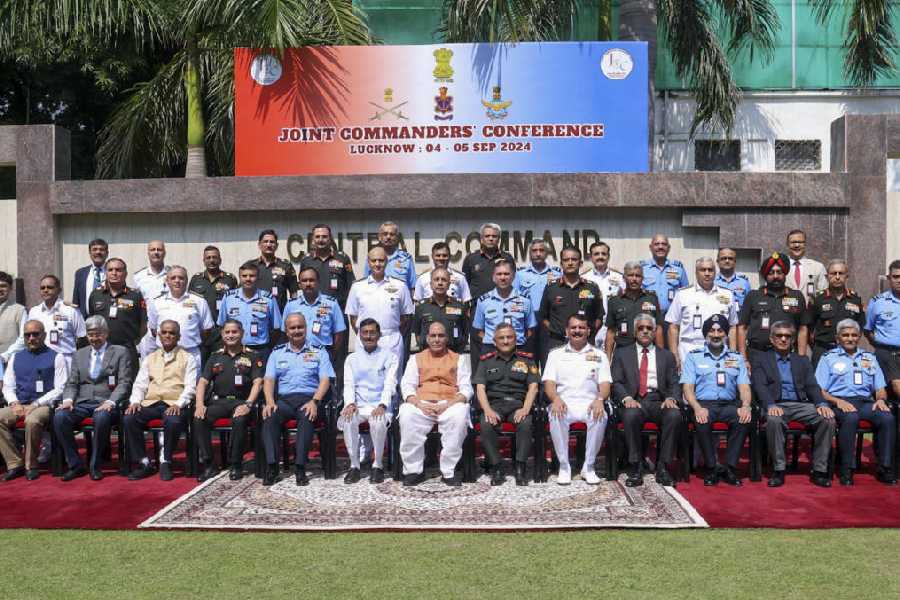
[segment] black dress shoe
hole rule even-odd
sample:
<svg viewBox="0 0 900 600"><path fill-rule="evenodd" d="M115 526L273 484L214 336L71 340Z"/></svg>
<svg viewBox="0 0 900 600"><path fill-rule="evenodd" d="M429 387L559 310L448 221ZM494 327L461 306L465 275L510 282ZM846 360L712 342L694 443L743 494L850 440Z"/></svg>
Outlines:
<svg viewBox="0 0 900 600"><path fill-rule="evenodd" d="M379 484L384 482L384 473L383 469L379 468L372 468L370 472L369 480L370 484Z"/></svg>
<svg viewBox="0 0 900 600"><path fill-rule="evenodd" d="M450 487L461 487L462 483L460 478L456 475L449 478L441 476L441 481L446 485Z"/></svg>
<svg viewBox="0 0 900 600"><path fill-rule="evenodd" d="M159 467L160 479L163 481L169 481L173 480L174 476L172 472L171 464L167 462L162 462Z"/></svg>
<svg viewBox="0 0 900 600"><path fill-rule="evenodd" d="M62 481L67 482L83 476L87 474L86 469L82 466L72 469L70 468L62 477Z"/></svg>
<svg viewBox="0 0 900 600"><path fill-rule="evenodd" d="M731 486L738 487L742 486L742 480L737 476L732 468L728 467L724 471L719 478L724 481Z"/></svg>
<svg viewBox="0 0 900 600"><path fill-rule="evenodd" d="M128 479L133 481L142 479L151 476L155 471L153 467L149 464L142 464L138 467L130 472L128 476Z"/></svg>
<svg viewBox="0 0 900 600"><path fill-rule="evenodd" d="M642 486L644 482L641 474L640 465L637 463L630 463L628 466L628 473L625 484L626 487L637 487Z"/></svg>
<svg viewBox="0 0 900 600"><path fill-rule="evenodd" d="M810 481L815 485L821 487L830 488L832 484L831 483L831 478L825 473L813 471L810 476Z"/></svg>
<svg viewBox="0 0 900 600"><path fill-rule="evenodd" d="M229 480L234 481L239 480L243 478L243 469L242 465L232 465L229 472Z"/></svg>
<svg viewBox="0 0 900 600"><path fill-rule="evenodd" d="M876 473L876 479L886 485L893 486L897 485L897 480L895 475L893 469L888 469L879 467Z"/></svg>
<svg viewBox="0 0 900 600"><path fill-rule="evenodd" d="M354 484L360 481L360 470L357 468L351 468L345 476L344 481L345 484Z"/></svg>
<svg viewBox="0 0 900 600"><path fill-rule="evenodd" d="M424 472L413 474L409 474L404 476L402 484L405 487L409 487L416 486L424 482L426 479Z"/></svg>
<svg viewBox="0 0 900 600"><path fill-rule="evenodd" d="M197 481L200 482L206 481L218 475L219 471L215 464L211 463L207 465L197 477Z"/></svg>
<svg viewBox="0 0 900 600"><path fill-rule="evenodd" d="M298 486L309 486L309 480L304 467L299 467L295 467L295 484Z"/></svg>
<svg viewBox="0 0 900 600"><path fill-rule="evenodd" d="M771 488L780 487L784 485L785 481L785 471L775 470L772 474L768 481L767 486Z"/></svg>
<svg viewBox="0 0 900 600"><path fill-rule="evenodd" d="M656 470L655 477L656 483L662 486L672 487L676 487L676 484L671 475L663 464L658 464Z"/></svg>
<svg viewBox="0 0 900 600"><path fill-rule="evenodd" d="M34 481L40 477L40 472L36 467L31 469L27 469L25 476L27 481Z"/></svg>
<svg viewBox="0 0 900 600"><path fill-rule="evenodd" d="M103 479L104 475L102 471L98 469L95 469L90 471L90 479L93 481L99 481Z"/></svg>
<svg viewBox="0 0 900 600"><path fill-rule="evenodd" d="M849 470L841 470L839 479L841 486L850 486L854 485L853 476L853 471Z"/></svg>
<svg viewBox="0 0 900 600"><path fill-rule="evenodd" d="M500 486L504 484L506 480L502 467L498 466L492 467L491 472L491 477L490 486Z"/></svg>
<svg viewBox="0 0 900 600"><path fill-rule="evenodd" d="M25 475L26 471L24 467L17 467L10 470L3 476L3 481L9 481L14 479Z"/></svg>
<svg viewBox="0 0 900 600"><path fill-rule="evenodd" d="M713 469L709 469L704 479L704 486L714 486L718 484L719 479L719 475L715 468L711 468Z"/></svg>
<svg viewBox="0 0 900 600"><path fill-rule="evenodd" d="M527 474L526 463L522 462L516 462L515 467L515 482L517 486L528 486L528 478Z"/></svg>
<svg viewBox="0 0 900 600"><path fill-rule="evenodd" d="M267 466L265 474L264 473L263 484L265 486L271 486L273 485L282 479L279 466L276 464L271 464Z"/></svg>

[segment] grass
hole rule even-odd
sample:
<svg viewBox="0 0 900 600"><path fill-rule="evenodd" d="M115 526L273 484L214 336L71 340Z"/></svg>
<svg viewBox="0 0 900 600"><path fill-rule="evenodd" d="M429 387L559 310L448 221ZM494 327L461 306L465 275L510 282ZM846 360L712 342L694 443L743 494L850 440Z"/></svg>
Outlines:
<svg viewBox="0 0 900 600"><path fill-rule="evenodd" d="M459 598L643 598L647 597L800 598L900 598L900 530L773 530L597 531L512 533L248 533L139 531L135 532L7 530L0 533L10 576L1 595L5 598L185 598L196 597L241 598Z"/></svg>

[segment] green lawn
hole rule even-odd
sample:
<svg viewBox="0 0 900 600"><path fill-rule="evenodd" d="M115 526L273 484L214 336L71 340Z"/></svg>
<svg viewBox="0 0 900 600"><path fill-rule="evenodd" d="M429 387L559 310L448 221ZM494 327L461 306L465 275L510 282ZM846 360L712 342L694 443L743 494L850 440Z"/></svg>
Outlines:
<svg viewBox="0 0 900 600"><path fill-rule="evenodd" d="M348 534L58 531L6 530L0 534L9 576L3 586L2 598L122 598L271 598L498 598L518 600L525 598L681 597L760 598L900 598L900 530L775 531L769 530L609 531L496 534L466 533Z"/></svg>

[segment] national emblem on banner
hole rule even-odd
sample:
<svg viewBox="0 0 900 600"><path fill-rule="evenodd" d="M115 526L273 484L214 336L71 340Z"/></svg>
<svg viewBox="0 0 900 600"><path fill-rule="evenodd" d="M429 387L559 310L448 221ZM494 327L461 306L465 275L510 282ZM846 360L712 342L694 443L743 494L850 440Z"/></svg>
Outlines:
<svg viewBox="0 0 900 600"><path fill-rule="evenodd" d="M453 54L452 50L445 48L439 48L432 53L435 58L436 64L433 73L436 82L451 83L453 82L454 71L450 63Z"/></svg>

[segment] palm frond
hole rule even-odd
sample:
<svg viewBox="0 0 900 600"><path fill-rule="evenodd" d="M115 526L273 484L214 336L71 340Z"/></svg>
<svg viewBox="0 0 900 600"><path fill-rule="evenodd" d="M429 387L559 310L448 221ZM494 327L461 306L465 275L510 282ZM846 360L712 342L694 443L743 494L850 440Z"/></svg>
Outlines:
<svg viewBox="0 0 900 600"><path fill-rule="evenodd" d="M234 87L233 50L229 49L207 52L201 55L200 66L201 79L206 82L204 111L207 119L206 138L206 146L212 159L213 170L219 174L234 174Z"/></svg>
<svg viewBox="0 0 900 600"><path fill-rule="evenodd" d="M897 39L893 26L894 3L886 0L855 0L851 5L845 41L846 54L844 62L844 74L855 85L865 87L871 85L879 75L887 75L893 72L895 68L894 58L897 48Z"/></svg>
<svg viewBox="0 0 900 600"><path fill-rule="evenodd" d="M564 39L571 33L572 20L579 10L580 0L444 0L443 21L437 33L447 42L494 42L549 41Z"/></svg>
<svg viewBox="0 0 900 600"><path fill-rule="evenodd" d="M780 22L771 0L720 0L723 18L730 34L729 52L733 54L743 48L749 48L752 57L753 52L758 49L762 52L764 58L769 59L773 55L776 33L780 26Z"/></svg>

